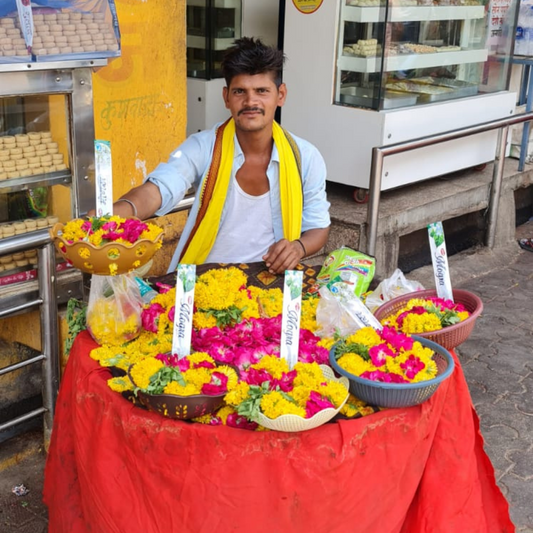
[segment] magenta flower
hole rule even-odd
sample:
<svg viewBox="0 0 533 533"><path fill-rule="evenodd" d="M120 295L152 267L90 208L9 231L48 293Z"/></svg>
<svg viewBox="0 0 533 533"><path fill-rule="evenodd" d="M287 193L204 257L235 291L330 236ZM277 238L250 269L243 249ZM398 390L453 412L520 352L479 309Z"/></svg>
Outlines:
<svg viewBox="0 0 533 533"><path fill-rule="evenodd" d="M404 334L397 331L393 328L388 327L384 327L380 333L381 338L386 342L389 343L396 352L400 351L401 349L406 350L412 349L414 341L410 336Z"/></svg>
<svg viewBox="0 0 533 533"><path fill-rule="evenodd" d="M410 314L414 314L419 315L427 313L427 309L425 307L421 306L415 306L409 310L402 313L396 318L396 321L399 327L402 327L405 317L409 315Z"/></svg>
<svg viewBox="0 0 533 533"><path fill-rule="evenodd" d="M226 425L230 427L244 429L253 431L257 429L258 425L257 423L250 421L245 417L237 414L238 413L232 413L228 415L226 421Z"/></svg>
<svg viewBox="0 0 533 533"><path fill-rule="evenodd" d="M386 364L386 358L387 356L391 357L395 357L396 354L388 347L386 343L374 346L369 349L369 354L373 364L377 367L380 367Z"/></svg>
<svg viewBox="0 0 533 533"><path fill-rule="evenodd" d="M413 379L419 372L425 368L425 364L417 357L411 354L405 362L400 364L400 367L405 370L405 374L409 379Z"/></svg>
<svg viewBox="0 0 533 533"><path fill-rule="evenodd" d="M142 327L146 330L155 333L158 331L157 327L158 321L159 316L165 311L164 307L160 303L151 304L148 308L143 309L141 315Z"/></svg>
<svg viewBox="0 0 533 533"><path fill-rule="evenodd" d="M409 383L403 377L397 374L384 372L379 370L374 371L367 371L361 374L360 378L368 379L373 381L377 381L385 383Z"/></svg>
<svg viewBox="0 0 533 533"><path fill-rule="evenodd" d="M190 364L189 360L185 358L179 359L177 354L165 354L159 353L154 357L164 363L166 366L177 367L182 373L190 368Z"/></svg>
<svg viewBox="0 0 533 533"><path fill-rule="evenodd" d="M160 294L164 294L168 292L173 287L170 285L159 282L156 282L155 284L160 290L159 289Z"/></svg>
<svg viewBox="0 0 533 533"><path fill-rule="evenodd" d="M174 322L175 314L175 306L173 306L169 309L168 313L168 317L170 322L172 323Z"/></svg>
<svg viewBox="0 0 533 533"><path fill-rule="evenodd" d="M309 398L306 404L306 418L310 418L319 412L325 409L330 408L335 408L335 406L325 397L321 395L315 391L311 391Z"/></svg>
<svg viewBox="0 0 533 533"><path fill-rule="evenodd" d="M211 375L211 382L203 385L201 390L202 394L213 396L223 394L227 392L228 376L220 372L215 371Z"/></svg>

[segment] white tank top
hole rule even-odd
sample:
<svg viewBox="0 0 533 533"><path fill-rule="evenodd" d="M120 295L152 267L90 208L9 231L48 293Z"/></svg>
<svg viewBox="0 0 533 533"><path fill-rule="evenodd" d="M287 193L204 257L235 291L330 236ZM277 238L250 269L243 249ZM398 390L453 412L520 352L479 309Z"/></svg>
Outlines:
<svg viewBox="0 0 533 533"><path fill-rule="evenodd" d="M214 245L206 259L206 263L237 263L260 262L268 249L275 241L270 200L270 191L260 196L252 196L243 191L233 175L232 182L228 189L224 216L221 222L217 237Z"/></svg>

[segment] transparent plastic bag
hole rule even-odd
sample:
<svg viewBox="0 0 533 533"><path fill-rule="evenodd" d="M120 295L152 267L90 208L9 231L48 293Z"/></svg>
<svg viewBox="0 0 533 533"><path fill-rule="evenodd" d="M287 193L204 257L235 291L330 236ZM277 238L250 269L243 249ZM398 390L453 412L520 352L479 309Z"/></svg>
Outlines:
<svg viewBox="0 0 533 533"><path fill-rule="evenodd" d="M92 275L87 316L87 328L94 340L100 344L119 345L136 338L141 330L141 317L143 301L133 273L115 276Z"/></svg>
<svg viewBox="0 0 533 533"><path fill-rule="evenodd" d="M378 320L374 317L359 298L347 287L342 291L332 292L325 286L320 289L320 299L317 306L316 313L316 320L318 328L315 333L320 337L332 337L336 334L343 336L351 335L363 327L370 326L381 330L381 325Z"/></svg>
<svg viewBox="0 0 533 533"><path fill-rule="evenodd" d="M370 311L373 312L384 303L404 294L421 290L424 290L424 286L420 282L408 280L400 269L396 269L390 277L382 281L375 290L366 297L365 304Z"/></svg>

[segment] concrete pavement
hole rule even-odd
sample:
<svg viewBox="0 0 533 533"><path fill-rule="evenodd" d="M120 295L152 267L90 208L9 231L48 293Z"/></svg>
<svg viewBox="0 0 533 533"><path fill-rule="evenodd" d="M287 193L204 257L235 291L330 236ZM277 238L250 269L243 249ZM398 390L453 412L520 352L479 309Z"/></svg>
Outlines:
<svg viewBox="0 0 533 533"><path fill-rule="evenodd" d="M512 519L519 533L533 533L533 278L533 253L521 250L516 243L510 243L494 252L483 248L461 253L450 257L450 270L454 287L472 290L484 300L484 312L477 322L473 334L458 350L475 407L479 415L486 448L495 468L496 479L509 502ZM44 452L38 448L43 435L38 432L0 444L0 533L44 533L46 529L46 509L40 501L43 480ZM428 288L433 287L431 267L424 267L408 274L408 278L420 281ZM31 492L25 497L17 497L11 491L14 484L24 483ZM517 236L533 236L533 222L517 228ZM12 461L15 450L19 455L20 461Z"/></svg>

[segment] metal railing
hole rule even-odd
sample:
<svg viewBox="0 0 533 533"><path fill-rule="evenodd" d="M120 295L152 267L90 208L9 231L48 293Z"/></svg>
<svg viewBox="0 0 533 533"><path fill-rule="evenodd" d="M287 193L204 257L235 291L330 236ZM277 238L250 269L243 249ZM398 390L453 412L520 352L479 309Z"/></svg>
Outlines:
<svg viewBox="0 0 533 533"><path fill-rule="evenodd" d="M0 299L0 318L40 306L41 342L42 354L0 369L0 376L38 362L42 362L42 393L43 405L39 408L1 424L0 431L7 429L43 414L45 443L49 441L52 429L54 412L59 384L59 344L56 290L55 252L48 229L43 229L17 236L0 239L0 256L38 248L38 273L37 277L39 289L37 298L18 304L4 305Z"/></svg>
<svg viewBox="0 0 533 533"><path fill-rule="evenodd" d="M509 126L533 120L533 112L526 113L473 126L450 131L426 137L395 144L373 148L369 189L369 198L367 216L368 229L367 233L366 252L373 257L376 252L376 246L384 157L405 152L493 130L499 130L498 134L489 204L488 224L486 238L486 247L494 248L496 222L497 221L506 148Z"/></svg>

